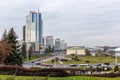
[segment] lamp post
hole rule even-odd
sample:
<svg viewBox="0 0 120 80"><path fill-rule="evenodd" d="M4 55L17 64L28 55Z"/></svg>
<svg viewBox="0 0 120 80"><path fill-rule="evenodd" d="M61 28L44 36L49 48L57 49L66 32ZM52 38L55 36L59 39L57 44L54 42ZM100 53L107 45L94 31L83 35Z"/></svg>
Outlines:
<svg viewBox="0 0 120 80"><path fill-rule="evenodd" d="M55 69L56 67L56 56L54 59Z"/></svg>
<svg viewBox="0 0 120 80"><path fill-rule="evenodd" d="M118 62L117 55L115 56L115 60L116 66Z"/></svg>
<svg viewBox="0 0 120 80"><path fill-rule="evenodd" d="M75 51L75 55L76 57L75 57L77 61L77 49Z"/></svg>

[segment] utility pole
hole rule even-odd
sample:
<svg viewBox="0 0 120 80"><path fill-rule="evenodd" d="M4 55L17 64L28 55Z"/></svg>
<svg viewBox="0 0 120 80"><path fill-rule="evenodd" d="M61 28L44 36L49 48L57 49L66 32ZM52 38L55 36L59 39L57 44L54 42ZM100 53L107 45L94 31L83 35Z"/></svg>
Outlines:
<svg viewBox="0 0 120 80"><path fill-rule="evenodd" d="M118 63L117 54L115 57L115 62L117 66Z"/></svg>
<svg viewBox="0 0 120 80"><path fill-rule="evenodd" d="M76 54L75 58L77 59L77 48L75 51L75 56Z"/></svg>

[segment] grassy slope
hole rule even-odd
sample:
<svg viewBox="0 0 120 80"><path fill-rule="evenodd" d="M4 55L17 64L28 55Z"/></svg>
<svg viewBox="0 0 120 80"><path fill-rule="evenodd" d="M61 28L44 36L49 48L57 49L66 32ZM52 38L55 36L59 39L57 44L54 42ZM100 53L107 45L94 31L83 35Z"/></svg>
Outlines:
<svg viewBox="0 0 120 80"><path fill-rule="evenodd" d="M68 63L64 62L66 64L82 64L87 62L85 61L90 61L90 64L97 64L95 63L99 64L97 63L102 63L106 62L113 63L115 62L115 58L109 57L102 57L104 56L100 57L96 57L89 56L85 57L77 57L81 60L79 61L73 60L66 62ZM120 58L118 58L118 62L120 62ZM68 57L71 58L71 56Z"/></svg>
<svg viewBox="0 0 120 80"><path fill-rule="evenodd" d="M109 78L97 77L93 77L79 76L73 76L69 77L64 77L60 78L62 77L59 77L55 78L57 77L52 77L51 79L51 77L47 80L120 80L120 77L114 78ZM14 76L4 75L0 75L0 78L4 79L4 80L8 77L15 77L16 80L31 80L32 79L33 80L33 78L37 78L35 79L40 80L46 77L37 77L33 76L35 77L25 76Z"/></svg>
<svg viewBox="0 0 120 80"><path fill-rule="evenodd" d="M73 60L66 62L63 61L64 64L86 64L86 61L90 61L90 64L95 64L102 63L106 62L113 63L115 62L115 58L109 56L107 57L101 56L103 57L96 57L90 56L82 57L78 56L78 59L80 59L80 61ZM49 64L53 64L50 59L49 61L46 62ZM67 56L68 58L72 58L72 56ZM118 58L118 62L120 62L120 58ZM58 64L58 62L55 63Z"/></svg>

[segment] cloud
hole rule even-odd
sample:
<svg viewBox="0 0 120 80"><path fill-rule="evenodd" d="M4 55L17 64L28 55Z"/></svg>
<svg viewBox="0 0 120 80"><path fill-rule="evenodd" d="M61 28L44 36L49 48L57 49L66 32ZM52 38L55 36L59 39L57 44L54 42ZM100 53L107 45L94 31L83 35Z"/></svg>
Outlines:
<svg viewBox="0 0 120 80"><path fill-rule="evenodd" d="M22 27L25 23L25 19L26 15L28 15L30 10L37 11L39 7L41 13L42 13L44 36L49 35L53 35L55 38L60 37L60 38L65 40L68 44L69 45L83 45L87 46L104 45L118 45L120 44L119 40L120 40L119 36L120 32L119 33L120 21L120 1L118 0L10 0L2 0L2 3L0 3L0 9L1 7L0 14L0 24L1 28L0 35L1 33L1 36L4 31L4 29L9 29L10 27L14 27L17 33L20 37L21 40L22 38Z"/></svg>

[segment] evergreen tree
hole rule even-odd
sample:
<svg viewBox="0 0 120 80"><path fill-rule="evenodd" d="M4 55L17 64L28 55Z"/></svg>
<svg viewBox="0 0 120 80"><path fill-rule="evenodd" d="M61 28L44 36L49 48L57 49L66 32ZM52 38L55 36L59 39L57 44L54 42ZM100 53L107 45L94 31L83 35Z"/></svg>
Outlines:
<svg viewBox="0 0 120 80"><path fill-rule="evenodd" d="M27 44L23 43L22 48L22 52L23 58L27 58L26 51L26 45Z"/></svg>
<svg viewBox="0 0 120 80"><path fill-rule="evenodd" d="M50 46L49 46L45 49L45 53L50 53L54 52L54 48L53 48Z"/></svg>
<svg viewBox="0 0 120 80"><path fill-rule="evenodd" d="M2 41L6 41L7 37L7 32L6 29L2 36Z"/></svg>
<svg viewBox="0 0 120 80"><path fill-rule="evenodd" d="M30 45L29 54L29 60L31 60L31 55L33 52L32 47Z"/></svg>
<svg viewBox="0 0 120 80"><path fill-rule="evenodd" d="M22 63L22 53L20 51L20 46L17 39L18 37L14 31L14 30L15 29L11 28L8 33L7 38L8 43L12 45L10 46L14 49L12 50L13 54L12 55L6 58L5 63L8 64L14 64L21 65Z"/></svg>

